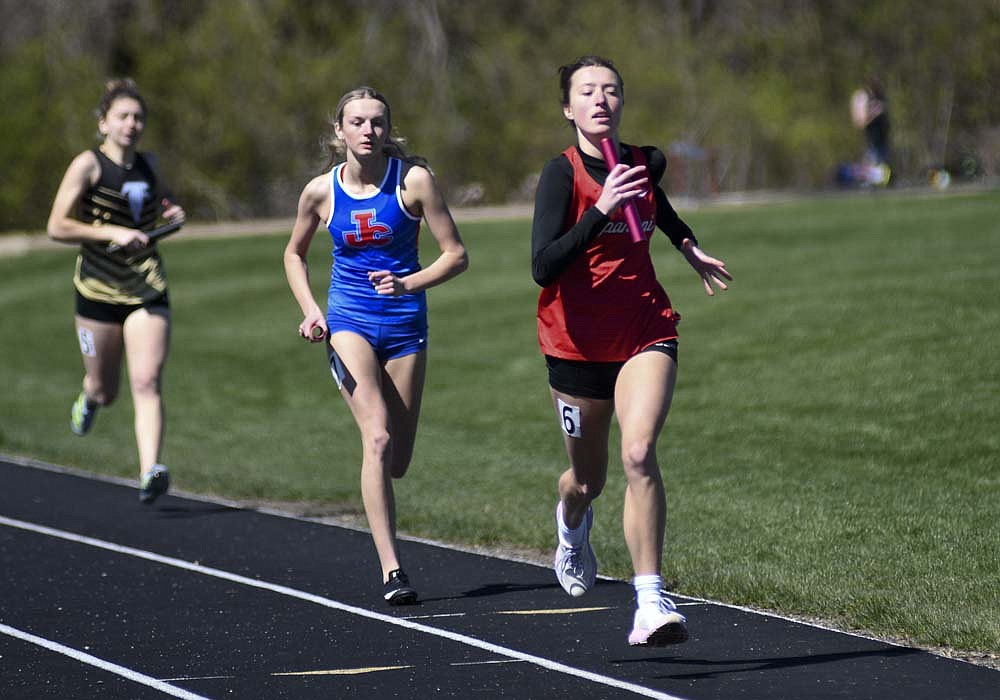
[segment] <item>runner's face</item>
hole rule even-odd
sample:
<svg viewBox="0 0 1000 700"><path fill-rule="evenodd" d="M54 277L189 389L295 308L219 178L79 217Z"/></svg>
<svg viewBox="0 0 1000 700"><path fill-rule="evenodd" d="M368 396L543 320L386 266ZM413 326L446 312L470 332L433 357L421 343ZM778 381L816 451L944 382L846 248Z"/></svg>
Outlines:
<svg viewBox="0 0 1000 700"><path fill-rule="evenodd" d="M385 104L378 100L370 98L361 98L347 103L344 107L342 122L336 125L336 133L345 143L349 151L359 158L380 154L388 134L388 123Z"/></svg>
<svg viewBox="0 0 1000 700"><path fill-rule="evenodd" d="M594 138L611 137L616 133L619 125L623 100L617 76L611 69L601 66L587 66L576 71L571 79L568 105L564 105L564 116L575 123L576 127L581 134Z"/></svg>
<svg viewBox="0 0 1000 700"><path fill-rule="evenodd" d="M99 130L107 142L112 142L123 149L134 147L143 133L145 124L145 114L141 105L136 99L129 97L119 97L112 102L105 116L99 120Z"/></svg>

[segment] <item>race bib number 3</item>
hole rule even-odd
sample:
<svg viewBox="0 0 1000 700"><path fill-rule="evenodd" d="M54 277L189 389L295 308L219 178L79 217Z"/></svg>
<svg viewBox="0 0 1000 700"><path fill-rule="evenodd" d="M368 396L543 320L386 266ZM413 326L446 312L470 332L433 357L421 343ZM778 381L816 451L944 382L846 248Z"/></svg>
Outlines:
<svg viewBox="0 0 1000 700"><path fill-rule="evenodd" d="M563 431L570 437L575 438L582 438L582 428L581 411L579 406L572 406L557 398L557 406Z"/></svg>

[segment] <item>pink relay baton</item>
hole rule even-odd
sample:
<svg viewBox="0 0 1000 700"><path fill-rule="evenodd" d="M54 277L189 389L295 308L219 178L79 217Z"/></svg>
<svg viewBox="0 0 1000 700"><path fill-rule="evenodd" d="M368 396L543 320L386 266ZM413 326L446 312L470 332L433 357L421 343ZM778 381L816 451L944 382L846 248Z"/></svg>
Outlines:
<svg viewBox="0 0 1000 700"><path fill-rule="evenodd" d="M623 210L630 234L631 240L635 243L640 242L646 238L641 227L639 216L634 201L630 200L621 205ZM601 148L605 162L609 170L613 169L619 162L615 151L614 142L610 139L604 137L601 141Z"/></svg>

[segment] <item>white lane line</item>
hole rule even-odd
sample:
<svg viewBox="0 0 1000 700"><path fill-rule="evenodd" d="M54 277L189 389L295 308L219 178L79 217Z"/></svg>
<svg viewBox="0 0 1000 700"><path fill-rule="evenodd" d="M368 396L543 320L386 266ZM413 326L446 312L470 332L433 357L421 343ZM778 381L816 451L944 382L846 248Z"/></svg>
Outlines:
<svg viewBox="0 0 1000 700"><path fill-rule="evenodd" d="M519 659L503 659L501 660L492 660L469 662L455 662L448 664L451 666L458 667L469 666L490 665L516 663L522 663L523 661Z"/></svg>
<svg viewBox="0 0 1000 700"><path fill-rule="evenodd" d="M23 521L0 516L0 524L146 560L192 572L275 593L380 622L447 639L452 641L488 651L497 655L524 661L548 670L587 680L597 684L628 691L642 696L664 700L681 700L685 699L629 682L569 666L555 661L491 643L469 636L361 608L285 586L255 579L191 562Z"/></svg>
<svg viewBox="0 0 1000 700"><path fill-rule="evenodd" d="M204 696L198 695L125 667L104 660L78 650L32 634L4 624L0 623L0 633L31 643L117 675L132 681L155 689L163 693L185 700L210 700Z"/></svg>

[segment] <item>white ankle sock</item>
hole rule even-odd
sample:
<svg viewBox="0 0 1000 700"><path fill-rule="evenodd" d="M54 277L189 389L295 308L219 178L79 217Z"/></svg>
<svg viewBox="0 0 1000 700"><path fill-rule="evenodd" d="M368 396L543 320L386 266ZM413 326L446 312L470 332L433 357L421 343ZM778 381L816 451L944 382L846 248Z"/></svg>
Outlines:
<svg viewBox="0 0 1000 700"><path fill-rule="evenodd" d="M565 523L564 518L564 510L561 500L558 506L556 515L558 534L560 544L567 547L579 547L585 542L587 532L584 519L578 527L574 529L569 528Z"/></svg>
<svg viewBox="0 0 1000 700"><path fill-rule="evenodd" d="M643 575L634 577L633 584L636 594L638 607L658 605L661 597L662 579L661 575Z"/></svg>

